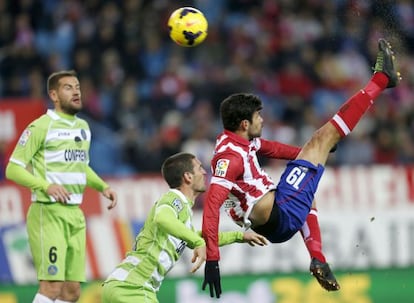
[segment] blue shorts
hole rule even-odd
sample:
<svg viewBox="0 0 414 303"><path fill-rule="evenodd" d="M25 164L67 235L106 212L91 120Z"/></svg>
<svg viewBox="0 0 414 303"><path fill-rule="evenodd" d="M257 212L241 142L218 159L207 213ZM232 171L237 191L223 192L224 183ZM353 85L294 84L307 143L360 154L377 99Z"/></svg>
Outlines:
<svg viewBox="0 0 414 303"><path fill-rule="evenodd" d="M279 207L277 228L266 231L266 236L271 243L280 243L289 240L303 226L310 211L316 190L321 177L325 168L321 165L316 166L309 162L304 160L293 160L288 163L286 168L281 177L275 193L275 208Z"/></svg>

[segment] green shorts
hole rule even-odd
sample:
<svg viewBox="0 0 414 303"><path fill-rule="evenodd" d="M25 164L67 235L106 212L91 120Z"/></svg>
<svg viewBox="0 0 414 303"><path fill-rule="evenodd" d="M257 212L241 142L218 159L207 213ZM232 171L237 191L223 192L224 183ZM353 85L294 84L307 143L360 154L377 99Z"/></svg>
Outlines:
<svg viewBox="0 0 414 303"><path fill-rule="evenodd" d="M155 292L148 289L127 283L120 281L110 281L103 284L101 303L136 303L138 302L143 303L158 303L157 297Z"/></svg>
<svg viewBox="0 0 414 303"><path fill-rule="evenodd" d="M85 218L82 210L76 205L66 205L59 203L43 203L33 202L28 211L26 224L30 247L37 273L38 280L61 281L75 281L84 282L86 278L85 268L86 230Z"/></svg>

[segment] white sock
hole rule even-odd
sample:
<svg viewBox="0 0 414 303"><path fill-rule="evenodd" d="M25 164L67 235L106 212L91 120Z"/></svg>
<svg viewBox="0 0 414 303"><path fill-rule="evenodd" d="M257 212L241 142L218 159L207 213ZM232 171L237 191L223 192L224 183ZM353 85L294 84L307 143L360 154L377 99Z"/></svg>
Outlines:
<svg viewBox="0 0 414 303"><path fill-rule="evenodd" d="M73 303L73 302L58 300L60 299L57 299L53 302L58 303Z"/></svg>
<svg viewBox="0 0 414 303"><path fill-rule="evenodd" d="M51 299L47 297L46 296L39 293L37 293L34 298L32 303L52 303L55 302Z"/></svg>

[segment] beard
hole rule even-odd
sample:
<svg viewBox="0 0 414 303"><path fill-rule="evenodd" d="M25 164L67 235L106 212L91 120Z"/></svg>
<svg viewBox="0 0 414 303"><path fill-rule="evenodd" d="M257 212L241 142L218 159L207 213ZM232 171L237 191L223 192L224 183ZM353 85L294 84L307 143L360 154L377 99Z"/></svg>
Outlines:
<svg viewBox="0 0 414 303"><path fill-rule="evenodd" d="M65 113L69 115L75 115L83 108L81 107L83 106L77 107L73 105L69 102L61 102L61 110Z"/></svg>

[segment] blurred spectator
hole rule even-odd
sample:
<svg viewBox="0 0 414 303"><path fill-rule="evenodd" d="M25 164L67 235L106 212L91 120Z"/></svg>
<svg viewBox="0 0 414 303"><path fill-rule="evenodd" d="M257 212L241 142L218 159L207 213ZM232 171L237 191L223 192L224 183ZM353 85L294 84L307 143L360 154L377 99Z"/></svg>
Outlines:
<svg viewBox="0 0 414 303"><path fill-rule="evenodd" d="M6 145L6 141L4 141L0 139L0 182L4 180L5 180L5 170L8 160L9 159L5 159Z"/></svg>
<svg viewBox="0 0 414 303"><path fill-rule="evenodd" d="M83 107L84 105L83 111L89 118L93 119L98 122L100 121L103 122L104 116L104 110L102 107L102 101L101 103L99 92L94 82L93 78L86 74L81 73L79 77L80 81L82 84L82 93Z"/></svg>
<svg viewBox="0 0 414 303"><path fill-rule="evenodd" d="M403 80L400 86L385 94L380 101L385 103L369 114L355 134L343 141L329 163L333 165L350 165L380 163L411 163L414 159L414 60L412 55L414 48L414 3L408 0L382 1L369 0L299 1L194 0L187 3L203 10L209 21L209 35L203 44L195 48L184 48L176 45L168 38L167 18L178 4L168 1L148 1L136 0L114 1L90 0L5 1L0 1L0 97L26 97L47 99L44 77L52 71L64 68L75 69L81 80L85 109L83 113L92 124L95 140L91 152L99 152L98 146L107 146L120 155L99 163L99 156L93 156L98 173L120 174L159 171L160 161L174 152L185 150L195 153L206 165L219 123L218 104L230 93L248 91L260 95L269 111L265 113L265 132L269 132L269 137L299 145L306 136L327 119L345 98L370 76L379 37L384 37L390 40L398 54Z"/></svg>
<svg viewBox="0 0 414 303"><path fill-rule="evenodd" d="M130 77L122 84L118 98L119 103L114 111L115 129L121 135L122 141L123 158L127 165L131 167L132 171L141 172L151 171L160 169L156 166L162 158L156 160L157 163L153 163L156 156L152 151L151 153L149 147L152 143L153 138L156 134L156 123L149 107L142 103L137 91L136 79Z"/></svg>
<svg viewBox="0 0 414 303"><path fill-rule="evenodd" d="M216 129L216 120L212 105L209 100L203 99L205 100L199 100L189 116L185 120L182 124L182 132L185 137L182 143L181 150L185 152L193 153L202 163L204 167L209 167L211 158L212 158L215 144L215 138L220 130Z"/></svg>

